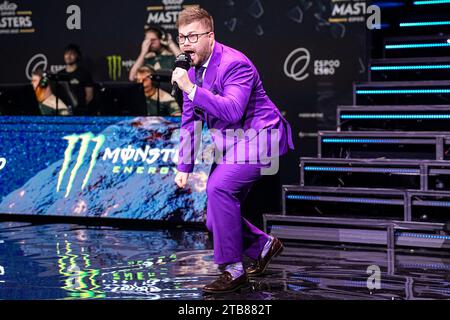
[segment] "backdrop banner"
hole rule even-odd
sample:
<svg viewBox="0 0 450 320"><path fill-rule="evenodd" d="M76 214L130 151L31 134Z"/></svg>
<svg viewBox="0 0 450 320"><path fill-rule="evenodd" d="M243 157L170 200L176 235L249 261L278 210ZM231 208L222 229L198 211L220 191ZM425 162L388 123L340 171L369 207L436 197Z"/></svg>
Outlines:
<svg viewBox="0 0 450 320"><path fill-rule="evenodd" d="M159 24L175 38L177 34L175 24L179 11L190 5L201 5L214 16L216 39L245 53L255 64L261 75L266 91L292 125L295 136L296 151L285 158L281 174L283 183L292 183L299 180L298 165L298 156L313 156L317 153L316 139L318 130L336 128L336 105L352 103L352 82L366 80L366 51L367 17L366 10L369 4L365 1L297 0L274 1L266 0L225 0L213 1L167 0L101 1L71 0L11 1L0 2L0 40L2 44L0 51L0 83L21 83L29 81L32 70L40 66L55 72L63 68L63 50L68 43L76 43L81 47L83 54L83 64L92 74L95 81L128 81L128 73L139 53L144 34L143 24Z"/></svg>

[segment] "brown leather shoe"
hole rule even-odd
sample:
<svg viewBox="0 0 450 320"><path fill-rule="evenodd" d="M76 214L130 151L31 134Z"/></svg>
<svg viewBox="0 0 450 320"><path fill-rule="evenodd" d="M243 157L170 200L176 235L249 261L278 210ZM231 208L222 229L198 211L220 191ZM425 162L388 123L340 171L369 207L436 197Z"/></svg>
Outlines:
<svg viewBox="0 0 450 320"><path fill-rule="evenodd" d="M281 241L277 238L273 236L273 241L271 246L268 251L264 257L264 258L261 257L262 251L255 263L246 269L246 271L249 277L262 275L265 271L266 270L268 265L274 257L278 256L283 251L284 247Z"/></svg>
<svg viewBox="0 0 450 320"><path fill-rule="evenodd" d="M222 273L225 271L227 264L219 264L218 266L218 270Z"/></svg>
<svg viewBox="0 0 450 320"><path fill-rule="evenodd" d="M239 277L233 280L232 276L229 272L225 271L220 275L218 279L207 285L203 287L203 291L207 293L226 293L233 292L245 286L248 282L248 278L245 272Z"/></svg>

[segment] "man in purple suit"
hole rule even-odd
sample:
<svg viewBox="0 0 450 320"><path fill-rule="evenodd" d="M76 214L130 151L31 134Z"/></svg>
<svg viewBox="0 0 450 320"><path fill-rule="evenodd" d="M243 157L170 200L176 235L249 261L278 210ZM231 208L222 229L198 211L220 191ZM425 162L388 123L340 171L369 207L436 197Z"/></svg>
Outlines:
<svg viewBox="0 0 450 320"><path fill-rule="evenodd" d="M198 122L206 122L216 146L223 154L222 161L216 161L212 166L207 185L207 206L206 227L213 233L214 251L214 260L223 272L218 279L204 287L203 291L210 293L232 292L240 288L248 282L248 277L263 274L272 258L281 253L283 245L276 237L268 235L257 228L241 216L240 206L254 182L258 180L269 165L266 160L277 161L279 156L294 148L292 143L291 128L278 109L267 96L256 68L248 58L240 52L215 41L212 17L203 8L191 7L180 12L177 24L179 33L178 41L183 52L190 55L193 64L189 71L179 68L174 69L171 82L176 82L184 96L180 141L178 171L175 181L181 189L186 186L189 175L193 170L196 153L195 146L198 139L194 133L194 128ZM235 139L228 139L227 132L239 130L253 133L253 141L258 140L257 156L254 161L255 145L245 144L245 156L240 160L236 160L236 147L240 143ZM255 262L245 270L242 264L244 254ZM262 148L267 151L267 157L260 157Z"/></svg>

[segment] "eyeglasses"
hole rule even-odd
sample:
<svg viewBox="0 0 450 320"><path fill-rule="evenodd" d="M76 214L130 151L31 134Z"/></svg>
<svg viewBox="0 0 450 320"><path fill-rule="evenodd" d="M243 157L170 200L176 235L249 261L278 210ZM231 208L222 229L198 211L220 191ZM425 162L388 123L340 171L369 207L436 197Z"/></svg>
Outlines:
<svg viewBox="0 0 450 320"><path fill-rule="evenodd" d="M203 35L211 33L209 32L205 32L203 33L195 34L195 33L187 35L188 36L180 35L177 38L177 40L179 44L184 44L187 38L190 43L196 43L198 42L198 38Z"/></svg>

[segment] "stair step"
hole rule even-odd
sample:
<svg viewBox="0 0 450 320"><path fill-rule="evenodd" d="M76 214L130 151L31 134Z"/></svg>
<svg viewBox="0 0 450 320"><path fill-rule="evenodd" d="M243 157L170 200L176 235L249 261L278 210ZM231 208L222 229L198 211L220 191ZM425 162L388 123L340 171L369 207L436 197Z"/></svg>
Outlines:
<svg viewBox="0 0 450 320"><path fill-rule="evenodd" d="M395 159L440 160L450 160L450 132L425 132L373 131L354 131L350 132L340 131L319 131L318 142L318 158L342 158L346 159L350 158L369 159Z"/></svg>
<svg viewBox="0 0 450 320"><path fill-rule="evenodd" d="M423 164L419 161L415 160L405 160L401 161L387 160L338 159L320 158L321 159L314 158L302 157L300 160L300 186L318 186L356 188L391 188L406 189L425 190L426 178L424 174L425 169Z"/></svg>
<svg viewBox="0 0 450 320"><path fill-rule="evenodd" d="M283 185L282 190L283 214L288 215L295 215L300 214L304 216L319 217L330 217L339 216L345 218L353 218L357 219L366 218L373 218L407 220L406 193L403 191L392 189L383 189L373 188L369 189L353 188L315 187L310 187L295 185Z"/></svg>
<svg viewBox="0 0 450 320"><path fill-rule="evenodd" d="M407 5L388 8L381 8L381 29L374 29L374 32L379 39L383 37L403 35L408 36L416 36L437 35L446 33L448 34L450 30L450 4L443 5L439 10L437 7L425 6L413 6L405 4Z"/></svg>
<svg viewBox="0 0 450 320"><path fill-rule="evenodd" d="M369 81L415 81L438 80L448 80L450 71L450 57L436 57L432 58L421 58L375 59L370 61L369 66Z"/></svg>
<svg viewBox="0 0 450 320"><path fill-rule="evenodd" d="M445 34L450 34L450 26L445 23L450 20L450 3L434 1L436 2L423 3L410 0L404 1L388 1L376 1L371 4L378 5L381 9L381 29L372 29L369 35L372 44L370 56L380 58L385 56L384 43L386 38L402 36L414 36L418 37L423 36L439 36ZM426 50L417 50L410 53L413 56L427 56ZM403 56L405 55L390 51L387 56L393 54L396 56ZM440 52L431 52L431 54L443 55ZM417 23L415 24L405 24L403 23Z"/></svg>
<svg viewBox="0 0 450 320"><path fill-rule="evenodd" d="M441 161L419 160L408 159L402 160L380 159L343 159L302 157L300 160L300 186L322 186L346 188L392 188L440 192L450 192L450 161Z"/></svg>
<svg viewBox="0 0 450 320"><path fill-rule="evenodd" d="M383 57L387 58L412 57L437 57L450 56L450 43L448 42L450 35L446 34L445 35L431 36L398 37L387 37L383 39Z"/></svg>
<svg viewBox="0 0 450 320"><path fill-rule="evenodd" d="M450 129L449 123L450 117L450 105L390 105L386 106L338 106L337 111L337 131L371 131L373 130L380 131L445 131Z"/></svg>
<svg viewBox="0 0 450 320"><path fill-rule="evenodd" d="M414 192L408 193L408 201L411 208L411 220L419 222L437 222L450 223L450 194L447 192L441 192L441 193L426 191L428 192L422 192L418 191Z"/></svg>
<svg viewBox="0 0 450 320"><path fill-rule="evenodd" d="M354 105L408 105L431 104L437 105L450 104L450 81L391 81L383 82L375 82L355 83L353 92L354 94Z"/></svg>
<svg viewBox="0 0 450 320"><path fill-rule="evenodd" d="M324 218L320 217L300 216L290 216L270 214L264 214L263 217L266 232L272 234L281 239L288 240L296 240L322 243L323 242L343 243L375 245L384 245L393 250L396 246L444 249L450 248L450 235L441 233L446 229L446 225L442 223L422 223L401 221L382 219L348 219L340 217Z"/></svg>

